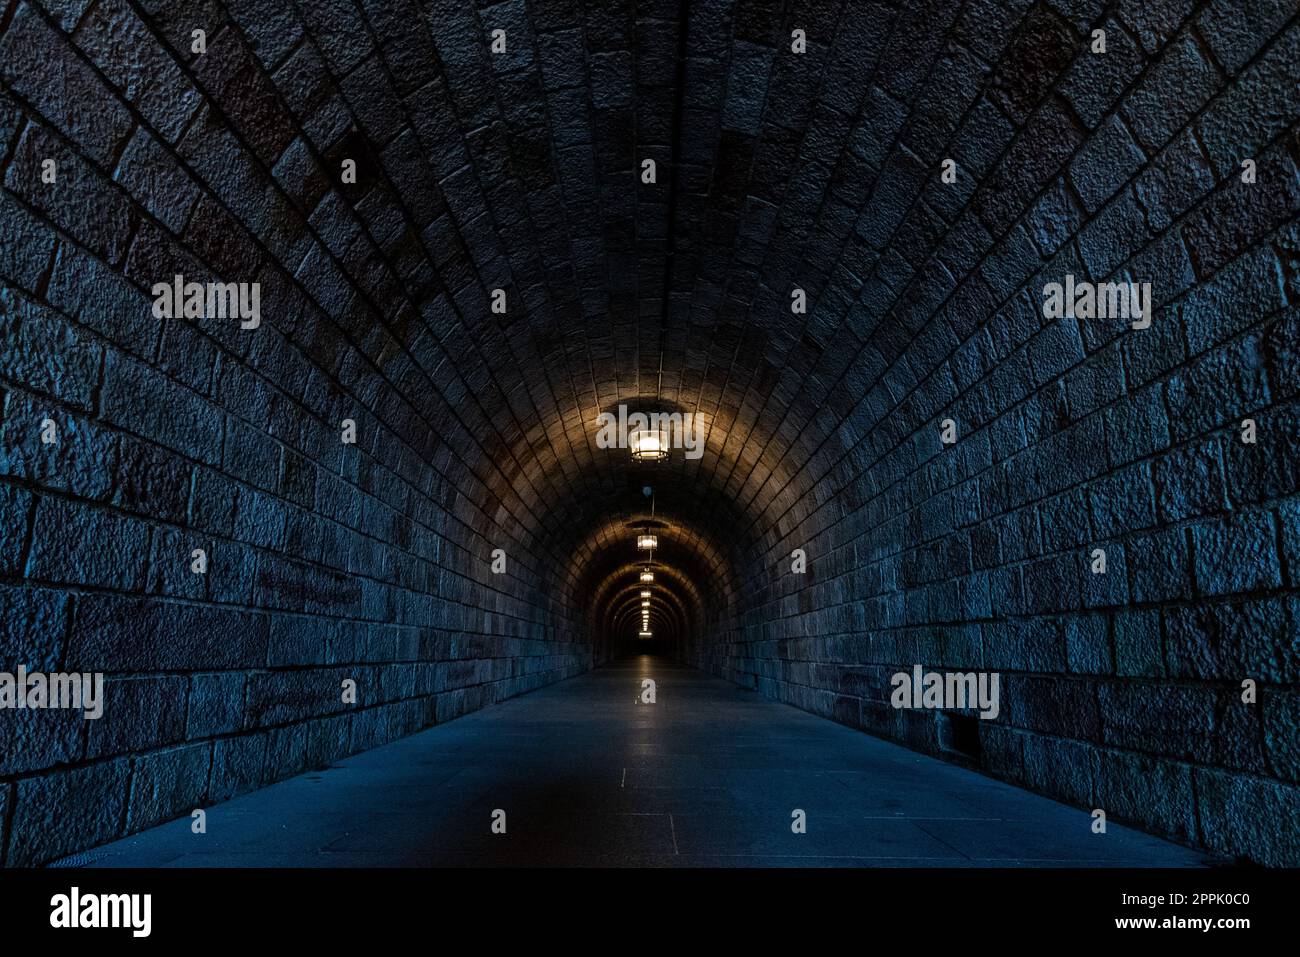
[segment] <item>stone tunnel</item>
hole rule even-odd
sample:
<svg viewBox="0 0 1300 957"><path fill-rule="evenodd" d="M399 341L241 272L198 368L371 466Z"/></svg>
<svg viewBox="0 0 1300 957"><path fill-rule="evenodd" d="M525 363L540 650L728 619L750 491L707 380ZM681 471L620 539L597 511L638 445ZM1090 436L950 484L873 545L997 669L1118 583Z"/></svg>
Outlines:
<svg viewBox="0 0 1300 957"><path fill-rule="evenodd" d="M193 857L192 817L205 810L211 844L248 863L386 863L411 850L390 837L404 813L439 823L420 860L479 862L494 854L488 816L503 808L527 855L642 863L780 860L798 808L818 860L1112 861L1091 824L1104 811L1117 861L1237 861L1300 865L1300 27L1296 0L190 0L0 0L0 706L0 858L6 866ZM291 807L331 808L331 790L364 795L364 847L304 832L300 847L229 843ZM932 674L995 678L993 708L903 695L898 687ZM1019 827L975 842L952 807L975 805ZM608 826L588 834L559 807L597 808ZM448 845L463 818L483 839Z"/></svg>

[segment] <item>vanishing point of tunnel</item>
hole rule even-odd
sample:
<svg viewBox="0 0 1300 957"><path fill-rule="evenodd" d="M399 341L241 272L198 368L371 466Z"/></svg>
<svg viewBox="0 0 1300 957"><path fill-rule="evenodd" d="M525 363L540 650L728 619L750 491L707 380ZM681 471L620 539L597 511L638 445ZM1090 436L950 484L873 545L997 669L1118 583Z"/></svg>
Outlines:
<svg viewBox="0 0 1300 957"><path fill-rule="evenodd" d="M0 863L18 868L56 863L367 865L478 864L1300 864L1300 2L1288 0L0 0Z"/></svg>

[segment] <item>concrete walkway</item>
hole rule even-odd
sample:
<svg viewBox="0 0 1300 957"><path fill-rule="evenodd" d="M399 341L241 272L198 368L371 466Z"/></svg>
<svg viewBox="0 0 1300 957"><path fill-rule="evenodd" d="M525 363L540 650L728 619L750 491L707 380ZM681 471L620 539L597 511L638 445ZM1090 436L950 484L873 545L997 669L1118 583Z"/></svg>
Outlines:
<svg viewBox="0 0 1300 957"><path fill-rule="evenodd" d="M205 835L192 835L188 816L65 861L96 866L402 866L449 865L854 866L976 866L985 865L1192 866L1205 862L1199 853L1111 823L1105 835L1093 835L1087 813L899 747L660 659L642 658L560 683L211 808ZM657 703L638 703L643 676L657 681ZM506 811L506 835L490 833L493 810ZM807 812L806 834L791 833L792 810Z"/></svg>

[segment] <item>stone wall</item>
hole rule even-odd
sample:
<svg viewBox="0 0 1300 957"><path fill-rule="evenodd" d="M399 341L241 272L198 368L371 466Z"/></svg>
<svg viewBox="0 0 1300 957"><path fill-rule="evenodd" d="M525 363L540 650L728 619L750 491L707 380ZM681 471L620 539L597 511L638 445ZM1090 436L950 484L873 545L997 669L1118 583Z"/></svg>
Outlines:
<svg viewBox="0 0 1300 957"><path fill-rule="evenodd" d="M779 699L1183 841L1274 865L1300 863L1294 820L1300 817L1300 599L1300 312L1299 35L1295 3L1167 2L923 3L878 10L856 46L857 66L833 65L850 87L795 131L840 162L804 167L800 199L842 237L833 255L811 244L797 266L778 232L761 271L774 290L784 281L818 290L809 320L827 349L848 349L828 379L808 384L828 407L830 453L810 462L807 486L832 493L799 498L766 535L743 617L692 650L693 662ZM890 707L891 675L919 664L932 669L999 671L1003 713L978 725L978 746L953 747L944 717ZM1100 319L1044 319L1044 287L1070 274L1082 280L1150 282L1156 306L1149 330ZM772 73L761 126L797 82ZM809 553L807 576L784 574L794 547ZM957 183L938 180L945 157L957 160ZM1258 703L1241 702L1245 678L1258 682ZM1093 29L1105 29L1107 53L1091 52ZM1093 549L1106 551L1107 573L1093 574ZM951 419L958 441L944 445L941 423ZM784 236L793 241L808 225L792 218ZM1256 181L1243 183L1243 160L1254 159ZM1255 421L1256 442L1243 442L1243 420Z"/></svg>

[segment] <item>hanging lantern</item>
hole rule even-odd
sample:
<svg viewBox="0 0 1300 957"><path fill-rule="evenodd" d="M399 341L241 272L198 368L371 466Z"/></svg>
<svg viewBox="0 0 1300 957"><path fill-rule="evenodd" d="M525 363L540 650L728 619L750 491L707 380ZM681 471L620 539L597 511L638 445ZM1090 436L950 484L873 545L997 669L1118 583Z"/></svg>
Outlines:
<svg viewBox="0 0 1300 957"><path fill-rule="evenodd" d="M667 457L669 445L669 436L667 432L656 430L639 430L629 433L628 440L633 460L638 462L657 461Z"/></svg>
<svg viewBox="0 0 1300 957"><path fill-rule="evenodd" d="M641 571L639 578L642 583L650 583L654 581L654 572L647 568Z"/></svg>
<svg viewBox="0 0 1300 957"><path fill-rule="evenodd" d="M657 547L657 536L647 533L637 534L637 548L643 550L653 549Z"/></svg>

